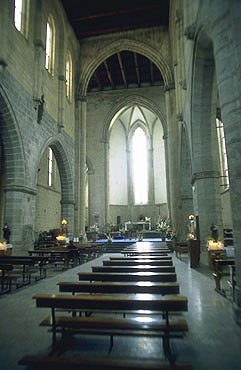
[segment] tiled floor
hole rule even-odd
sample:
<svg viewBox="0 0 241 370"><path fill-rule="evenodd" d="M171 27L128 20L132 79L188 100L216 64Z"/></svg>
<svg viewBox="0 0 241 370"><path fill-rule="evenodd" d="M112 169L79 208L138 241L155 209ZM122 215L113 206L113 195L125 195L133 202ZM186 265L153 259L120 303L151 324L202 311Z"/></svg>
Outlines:
<svg viewBox="0 0 241 370"><path fill-rule="evenodd" d="M241 370L241 328L232 320L232 302L214 291L214 282L207 268L191 269L187 260L179 261L173 254L173 258L176 269L181 292L180 293L188 297L188 312L184 314L189 324L189 331L184 339L171 339L172 349L180 361L187 361L192 363L194 370ZM32 297L34 293L58 293L57 283L61 280L77 280L77 271L91 271L91 265L102 264L102 260L110 257L106 254L95 260L48 278L28 287L0 297L0 310L1 314L0 333L0 370L24 370L24 367L17 364L18 360L25 354L43 354L49 351L51 343L51 335L45 327L39 327L40 321L49 313L48 309L36 308ZM161 340L157 339L115 337L114 346L110 356L115 357L129 356L134 357L150 357L163 359ZM109 338L101 337L86 337L80 341L76 339L73 345L73 349L79 349L80 344L82 353L99 353L104 356L108 353Z"/></svg>

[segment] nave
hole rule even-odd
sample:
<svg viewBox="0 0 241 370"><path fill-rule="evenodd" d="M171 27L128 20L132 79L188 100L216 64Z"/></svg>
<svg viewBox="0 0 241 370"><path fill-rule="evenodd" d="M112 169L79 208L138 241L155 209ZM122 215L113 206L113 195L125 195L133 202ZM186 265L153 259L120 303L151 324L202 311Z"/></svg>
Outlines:
<svg viewBox="0 0 241 370"><path fill-rule="evenodd" d="M232 319L232 303L214 290L215 286L212 276L197 269L192 269L185 261L181 261L172 255L177 275L177 280L180 285L180 294L188 297L188 311L183 313L188 323L189 330L182 340L173 338L171 342L172 350L180 362L188 362L192 364L194 370L225 370L229 369L240 370L241 358L241 329ZM49 311L44 308L37 308L32 295L39 293L59 293L58 282L63 281L78 281L77 274L81 272L92 272L92 266L101 266L103 261L113 256L121 256L121 254L105 254L98 258L49 278L40 281L35 284L9 294L1 296L0 300L1 320L1 339L0 356L1 370L25 370L25 366L19 366L18 361L26 354L47 354L51 346L51 336L46 327L40 327L39 323L45 318ZM136 338L115 337L113 350L108 355L109 338L102 336L85 336L83 339L76 341L76 346L81 344L81 353L88 355L98 354L115 358L122 357L157 358L163 360L162 346L160 338L149 339L144 337Z"/></svg>

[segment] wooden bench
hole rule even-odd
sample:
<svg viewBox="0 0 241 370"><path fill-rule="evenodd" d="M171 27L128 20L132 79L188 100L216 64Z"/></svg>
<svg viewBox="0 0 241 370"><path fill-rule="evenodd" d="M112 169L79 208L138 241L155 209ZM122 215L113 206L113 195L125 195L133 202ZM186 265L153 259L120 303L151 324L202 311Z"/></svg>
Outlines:
<svg viewBox="0 0 241 370"><path fill-rule="evenodd" d="M145 255L150 256L157 255L161 255L162 253L166 254L170 253L170 250L168 249L160 249L162 250L155 249L147 251L143 250L135 249L129 250L122 250L121 253L122 254L125 256Z"/></svg>
<svg viewBox="0 0 241 370"><path fill-rule="evenodd" d="M76 295L56 294L37 294L32 297L36 300L36 306L43 308L51 308L51 317L47 317L40 325L51 325L53 350L55 350L57 345L56 334L60 333L62 337L61 344L65 341L65 334L81 334L110 335L110 346L109 350L111 350L113 345L113 336L117 335L138 336L142 335L154 337L155 336L162 337L163 341L163 350L165 355L169 360L173 358L170 347L170 336L183 337L184 333L189 329L185 319L171 319L168 313L180 313L188 310L188 302L187 297L180 295L134 294L80 294ZM118 318L111 316L105 316L101 317L95 316L91 317L75 316L56 316L56 309L74 310L104 313L117 312L133 314L140 310L147 313L147 317ZM163 318L153 318L151 314L160 314Z"/></svg>
<svg viewBox="0 0 241 370"><path fill-rule="evenodd" d="M140 266L144 265L159 266L173 266L173 262L170 258L169 260L163 259L156 260L146 259L139 259L127 260L123 259L125 260L102 260L103 266Z"/></svg>
<svg viewBox="0 0 241 370"><path fill-rule="evenodd" d="M113 281L119 282L123 281L130 282L147 281L152 282L175 282L177 281L177 277L176 273L172 272L173 273L164 273L144 272L128 273L122 274L124 273L96 272L80 272L76 275L78 275L79 280L86 281Z"/></svg>
<svg viewBox="0 0 241 370"><path fill-rule="evenodd" d="M60 282L57 284L60 292L71 292L72 294L79 293L114 293L118 294L123 293L129 294L139 293L162 294L160 295L171 294L179 294L180 290L179 283L175 282L157 282L153 283L147 282L134 282L132 283L126 282L67 282Z"/></svg>
<svg viewBox="0 0 241 370"><path fill-rule="evenodd" d="M92 271L95 272L125 273L149 272L160 273L164 273L175 272L175 266L154 266L146 264L147 265L129 266L92 266Z"/></svg>
<svg viewBox="0 0 241 370"><path fill-rule="evenodd" d="M6 265L2 263L0 263L0 284L0 294L4 294L9 292L11 291L12 281L12 277L8 274L13 270L13 266L8 264Z"/></svg>
<svg viewBox="0 0 241 370"><path fill-rule="evenodd" d="M180 259L182 258L182 254L189 254L189 247L187 242L180 242L176 244L174 249L175 251L176 257Z"/></svg>
<svg viewBox="0 0 241 370"><path fill-rule="evenodd" d="M39 257L43 256L49 258L49 262L57 267L62 265L64 269L68 269L73 258L73 254L74 252L77 260L78 251L76 250L69 250L65 247L57 247L55 248L45 248L41 249L31 250L28 251L29 255L30 256L34 255Z"/></svg>
<svg viewBox="0 0 241 370"><path fill-rule="evenodd" d="M35 276L35 281L46 278L46 267L49 261L47 257L40 256L16 256L10 255L12 256L0 256L0 263L4 262L2 263L18 266L22 266L22 271L23 281L31 282L31 274L37 273L39 274Z"/></svg>
<svg viewBox="0 0 241 370"><path fill-rule="evenodd" d="M31 284L31 277L33 273L40 272L35 278L36 281L40 279L45 278L46 276L45 262L31 257L25 256L2 256L0 259L0 263L7 265L13 266L10 275L12 278L12 285L15 284L17 288L27 285Z"/></svg>
<svg viewBox="0 0 241 370"><path fill-rule="evenodd" d="M90 357L88 356L73 356L75 357L67 356L51 356L29 355L23 357L17 364L27 366L29 370L99 370L172 370L193 370L191 363L175 363L174 365L167 362L160 361L159 359L146 359L144 358L138 359L122 357L121 358L101 357L95 355Z"/></svg>
<svg viewBox="0 0 241 370"><path fill-rule="evenodd" d="M167 253L164 253L160 255L148 256L143 255L137 256L123 256L119 257L117 256L111 257L110 255L109 260L143 260L147 259L150 260L168 260L172 260L172 256L167 255Z"/></svg>
<svg viewBox="0 0 241 370"><path fill-rule="evenodd" d="M214 267L215 271L212 274L215 280L215 290L219 293L225 296L226 296L225 290L221 288L221 279L226 276L226 277L230 277L232 276L230 273L230 266L234 266L235 264L235 259L215 259L214 262Z"/></svg>

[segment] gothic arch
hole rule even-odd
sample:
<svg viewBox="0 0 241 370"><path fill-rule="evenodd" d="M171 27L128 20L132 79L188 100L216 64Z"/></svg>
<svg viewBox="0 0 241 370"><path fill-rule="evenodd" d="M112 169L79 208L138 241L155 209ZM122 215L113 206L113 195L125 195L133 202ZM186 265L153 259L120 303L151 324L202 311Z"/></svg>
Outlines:
<svg viewBox="0 0 241 370"><path fill-rule="evenodd" d="M67 153L65 151L64 147L60 141L58 140L54 140L50 139L45 145L41 152L42 154L47 147L50 147L53 151L58 167L60 176L61 186L61 199L62 203L68 202L72 204L74 203L73 173L69 162Z"/></svg>
<svg viewBox="0 0 241 370"><path fill-rule="evenodd" d="M2 143L4 148L5 162L5 166L6 170L4 175L5 177L5 186L12 185L24 186L28 183L26 176L26 165L25 154L23 149L23 145L19 130L18 124L12 107L8 98L5 92L1 86L0 88L0 132Z"/></svg>
<svg viewBox="0 0 241 370"><path fill-rule="evenodd" d="M166 119L163 113L158 107L156 107L158 106L148 99L139 95L131 95L133 96L128 96L123 99L116 104L107 115L105 119L105 123L103 128L102 137L102 141L104 142L108 142L111 126L113 119L123 108L127 106L140 105L151 111L156 114L159 118L163 126L163 130L165 135L167 128L167 124Z"/></svg>
<svg viewBox="0 0 241 370"><path fill-rule="evenodd" d="M83 69L80 78L78 90L78 95L85 96L87 92L87 88L91 77L94 72L101 63L110 56L114 54L123 50L133 51L143 55L151 60L158 68L162 74L165 85L173 85L173 77L171 69L164 57L157 52L154 48L142 42L139 42L127 39L121 39L111 43L104 48L99 50L92 62L87 64Z"/></svg>

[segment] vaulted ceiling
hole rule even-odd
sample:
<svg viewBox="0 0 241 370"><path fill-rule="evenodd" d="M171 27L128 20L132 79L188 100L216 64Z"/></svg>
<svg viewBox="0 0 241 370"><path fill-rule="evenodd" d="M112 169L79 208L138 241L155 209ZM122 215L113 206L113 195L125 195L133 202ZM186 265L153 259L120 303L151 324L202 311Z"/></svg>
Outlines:
<svg viewBox="0 0 241 370"><path fill-rule="evenodd" d="M104 35L117 32L159 26L167 27L169 19L169 0L89 0L85 2L84 7L82 1L74 0L61 0L70 23L80 43L82 39L91 37ZM108 90L127 89L163 85L163 79L161 74L156 65L143 55L129 51L122 51L113 55L107 59L97 68L90 81L88 88L88 92Z"/></svg>

